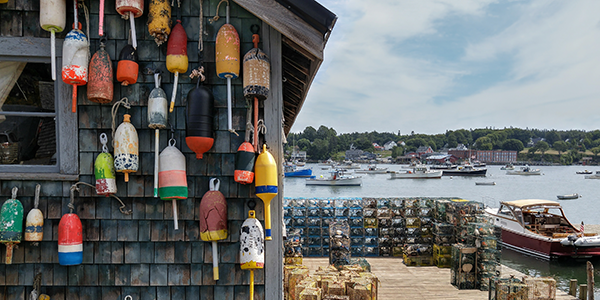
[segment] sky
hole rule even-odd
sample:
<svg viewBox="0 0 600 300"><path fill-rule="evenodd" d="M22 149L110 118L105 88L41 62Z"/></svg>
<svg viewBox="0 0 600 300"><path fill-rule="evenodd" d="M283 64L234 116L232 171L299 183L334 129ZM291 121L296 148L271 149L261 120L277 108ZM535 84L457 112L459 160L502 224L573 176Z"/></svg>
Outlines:
<svg viewBox="0 0 600 300"><path fill-rule="evenodd" d="M333 128L339 133L379 131L408 134L412 132L429 134L444 133L448 130L486 128L527 128L569 130L594 130L600 128L600 1L592 0L555 1L545 0L500 1L480 0L316 0L339 17L324 50L324 60L312 84L304 104L291 131L301 133L308 125L317 129L322 125Z"/></svg>

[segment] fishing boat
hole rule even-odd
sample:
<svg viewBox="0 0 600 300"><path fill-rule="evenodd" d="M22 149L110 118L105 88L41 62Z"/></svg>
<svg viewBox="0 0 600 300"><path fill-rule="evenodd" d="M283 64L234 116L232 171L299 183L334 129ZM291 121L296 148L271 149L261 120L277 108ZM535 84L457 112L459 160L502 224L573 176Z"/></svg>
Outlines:
<svg viewBox="0 0 600 300"><path fill-rule="evenodd" d="M296 165L286 165L284 171L284 176L287 177L304 177L304 178L313 176L312 175L312 169L310 168L299 168L298 169Z"/></svg>
<svg viewBox="0 0 600 300"><path fill-rule="evenodd" d="M496 182L475 182L476 185L496 185Z"/></svg>
<svg viewBox="0 0 600 300"><path fill-rule="evenodd" d="M541 175L541 170L539 169L533 169L531 168L527 165L526 164L523 168L522 166L520 170L509 170L505 173L508 175Z"/></svg>
<svg viewBox="0 0 600 300"><path fill-rule="evenodd" d="M577 199L581 197L582 196L577 193L572 194L562 195L557 195L557 198L560 200L564 200Z"/></svg>
<svg viewBox="0 0 600 300"><path fill-rule="evenodd" d="M499 169L503 170L514 170L515 168L513 164L511 163L509 163L504 166Z"/></svg>
<svg viewBox="0 0 600 300"><path fill-rule="evenodd" d="M492 218L493 224L502 228L502 244L506 247L530 255L546 259L565 257L577 258L588 257L600 257L600 238L595 234L584 234L567 219L560 204L556 201L537 199L527 199L504 202L500 202L500 208L485 208L485 214Z"/></svg>
<svg viewBox="0 0 600 300"><path fill-rule="evenodd" d="M581 171L576 171L576 174L593 174L593 172L586 169L587 170Z"/></svg>
<svg viewBox="0 0 600 300"><path fill-rule="evenodd" d="M442 172L444 171L438 170L429 170L426 166L420 165L421 166L416 166L411 170L395 172L390 172L390 179L438 179L442 177Z"/></svg>
<svg viewBox="0 0 600 300"><path fill-rule="evenodd" d="M487 168L474 168L472 165L469 164L458 167L457 169L446 170L443 170L443 176L485 176L487 171Z"/></svg>
<svg viewBox="0 0 600 300"><path fill-rule="evenodd" d="M586 174L585 179L600 179L600 171L596 171L596 173L591 175L587 175Z"/></svg>
<svg viewBox="0 0 600 300"><path fill-rule="evenodd" d="M323 177L307 178L305 183L308 185L331 186L362 186L362 180L360 176L354 176L345 174L345 170L337 169L332 171L331 172L331 176L327 177Z"/></svg>
<svg viewBox="0 0 600 300"><path fill-rule="evenodd" d="M441 170L452 169L456 169L457 167L456 165L448 163L443 163L445 164L435 164L429 165L429 168L432 169Z"/></svg>
<svg viewBox="0 0 600 300"><path fill-rule="evenodd" d="M379 168L375 165L370 165L365 169L355 170L355 173L368 174L384 174L388 172L388 168Z"/></svg>
<svg viewBox="0 0 600 300"><path fill-rule="evenodd" d="M361 168L360 164L356 163L352 163L351 161L345 161L340 164L338 164L334 166L335 168L346 169L346 170L351 169L359 169Z"/></svg>

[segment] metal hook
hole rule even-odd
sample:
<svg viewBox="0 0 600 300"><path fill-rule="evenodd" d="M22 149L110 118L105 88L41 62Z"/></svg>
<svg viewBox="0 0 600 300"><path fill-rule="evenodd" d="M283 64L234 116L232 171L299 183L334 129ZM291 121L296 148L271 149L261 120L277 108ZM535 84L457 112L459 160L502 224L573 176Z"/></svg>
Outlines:
<svg viewBox="0 0 600 300"><path fill-rule="evenodd" d="M106 133L102 133L100 136L100 141L102 145L102 150L104 153L108 153L108 151L107 142L108 142Z"/></svg>
<svg viewBox="0 0 600 300"><path fill-rule="evenodd" d="M125 300L132 300L133 299L131 295L127 295L126 297L125 295Z"/></svg>
<svg viewBox="0 0 600 300"><path fill-rule="evenodd" d="M19 188L15 186L14 188L13 186L12 193L12 199L16 199L18 189Z"/></svg>

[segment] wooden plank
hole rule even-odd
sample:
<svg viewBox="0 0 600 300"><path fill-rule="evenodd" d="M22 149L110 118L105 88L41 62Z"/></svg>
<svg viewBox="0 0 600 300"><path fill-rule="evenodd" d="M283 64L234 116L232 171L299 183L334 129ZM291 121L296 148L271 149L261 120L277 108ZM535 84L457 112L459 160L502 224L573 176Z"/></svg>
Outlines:
<svg viewBox="0 0 600 300"><path fill-rule="evenodd" d="M94 287L90 287L86 286L84 287L80 287L80 292L79 299L82 300L96 300L100 298L100 288Z"/></svg>
<svg viewBox="0 0 600 300"><path fill-rule="evenodd" d="M68 269L68 282L70 286L75 286L82 285L85 279L84 270L84 265L77 265L75 266L70 266L66 269Z"/></svg>
<svg viewBox="0 0 600 300"><path fill-rule="evenodd" d="M107 264L111 262L111 250L112 252L111 243L109 242L98 242L95 248L95 252L94 263L99 264Z"/></svg>
<svg viewBox="0 0 600 300"><path fill-rule="evenodd" d="M186 286L190 284L190 265L186 264L169 264L168 267L168 285L173 286Z"/></svg>
<svg viewBox="0 0 600 300"><path fill-rule="evenodd" d="M6 265L4 264L0 264L0 286L5 286L6 284ZM0 294L2 291L2 289L0 289Z"/></svg>
<svg viewBox="0 0 600 300"><path fill-rule="evenodd" d="M31 286L33 285L34 273L34 265L32 264L21 264L19 267L20 271L19 272L19 285L24 285Z"/></svg>
<svg viewBox="0 0 600 300"><path fill-rule="evenodd" d="M131 209L133 210L132 217L132 219L136 220L137 219L144 219L145 217L145 199L143 198L133 198L133 201ZM148 196L150 195L146 195L144 196Z"/></svg>
<svg viewBox="0 0 600 300"><path fill-rule="evenodd" d="M185 221L185 229L186 227L185 234L185 241L196 241L200 240L199 233L199 222L194 220L187 220L189 221ZM192 202L196 202L194 201L189 201ZM189 199L192 200L194 199Z"/></svg>
<svg viewBox="0 0 600 300"><path fill-rule="evenodd" d="M123 264L115 266L115 285L118 286L126 286L130 285L131 271L131 265L126 264Z"/></svg>
<svg viewBox="0 0 600 300"><path fill-rule="evenodd" d="M160 286L156 288L156 299L159 300L171 300L171 297L170 288L165 286Z"/></svg>
<svg viewBox="0 0 600 300"><path fill-rule="evenodd" d="M81 288L77 287L69 286L71 287L66 287L65 299L72 300L80 300L80 289Z"/></svg>
<svg viewBox="0 0 600 300"><path fill-rule="evenodd" d="M5 287L7 292L5 295L5 299L8 300L18 300L25 299L25 287L21 286L13 286L9 287Z"/></svg>
<svg viewBox="0 0 600 300"><path fill-rule="evenodd" d="M112 242L111 245L112 252L111 255L111 263L116 264L121 264L123 263L124 255L124 249L123 242Z"/></svg>
<svg viewBox="0 0 600 300"><path fill-rule="evenodd" d="M167 221L153 221L152 224L151 241L165 241L167 240L168 226Z"/></svg>
<svg viewBox="0 0 600 300"><path fill-rule="evenodd" d="M114 286L115 282L114 265L102 264L103 265L98 265L98 282L100 286Z"/></svg>
<svg viewBox="0 0 600 300"><path fill-rule="evenodd" d="M199 299L200 293L200 287L192 283L192 286L189 286L185 287L185 298L182 299L189 300L195 300Z"/></svg>
<svg viewBox="0 0 600 300"><path fill-rule="evenodd" d="M165 286L167 285L167 281L168 271L165 265L153 264L151 265L150 266L150 285L153 286Z"/></svg>
<svg viewBox="0 0 600 300"><path fill-rule="evenodd" d="M118 229L117 224L117 220L116 220L105 219L100 221L101 230L100 233L100 240L103 241L116 241L117 239Z"/></svg>
<svg viewBox="0 0 600 300"><path fill-rule="evenodd" d="M154 243L150 242L141 242L140 245L140 262L143 263L154 263L154 259L155 247Z"/></svg>
<svg viewBox="0 0 600 300"><path fill-rule="evenodd" d="M40 271L43 275L41 279L41 285L44 286L52 286L54 281L53 278L53 269L54 265L52 264L41 264L40 267ZM4 280L0 280L0 284L4 282ZM5 271L3 270L5 269L0 269L0 271ZM4 272L0 273L4 274Z"/></svg>
<svg viewBox="0 0 600 300"><path fill-rule="evenodd" d="M96 199L96 219L110 219L111 217L111 206L112 198L105 197L101 197ZM118 185L118 191L122 189Z"/></svg>
<svg viewBox="0 0 600 300"><path fill-rule="evenodd" d="M174 252L175 256L174 259L174 263L190 263L191 261L191 243L187 242L177 242L179 243L174 243Z"/></svg>
<svg viewBox="0 0 600 300"><path fill-rule="evenodd" d="M124 263L129 264L135 264L140 263L140 243L134 242L136 243L125 243L124 246Z"/></svg>
<svg viewBox="0 0 600 300"><path fill-rule="evenodd" d="M84 230L83 232L85 241L99 241L100 239L100 220L82 220L82 223Z"/></svg>
<svg viewBox="0 0 600 300"><path fill-rule="evenodd" d="M204 263L204 248L205 242L199 241L195 241L197 242L191 242L192 254L192 258L191 262L194 263Z"/></svg>
<svg viewBox="0 0 600 300"><path fill-rule="evenodd" d="M228 285L232 286L236 284L236 264L222 263L220 261L219 266L219 279L218 284L221 285ZM239 283L241 284L241 278Z"/></svg>
<svg viewBox="0 0 600 300"><path fill-rule="evenodd" d="M53 269L53 285L56 286L66 286L68 283L68 271L67 267L59 265L55 265Z"/></svg>
<svg viewBox="0 0 600 300"><path fill-rule="evenodd" d="M214 287L214 299L217 300L234 300L235 292L234 287L232 286L220 286L220 285Z"/></svg>
<svg viewBox="0 0 600 300"><path fill-rule="evenodd" d="M118 241L127 241L131 242L139 240L138 239L138 221L128 220L118 220L117 225L118 223L118 238L117 236Z"/></svg>
<svg viewBox="0 0 600 300"><path fill-rule="evenodd" d="M96 286L99 284L98 277L98 265L95 265L88 264L84 265L84 281L83 285L86 286Z"/></svg>
<svg viewBox="0 0 600 300"><path fill-rule="evenodd" d="M163 210L164 212L163 200L162 200L158 198L146 198L146 209L145 211L146 219L151 219L162 220L163 218Z"/></svg>
<svg viewBox="0 0 600 300"><path fill-rule="evenodd" d="M94 252L95 246L95 242L83 242L83 258L82 263L85 264L93 264L94 262L94 258L95 250Z"/></svg>
<svg viewBox="0 0 600 300"><path fill-rule="evenodd" d="M215 299L214 296L214 286L210 286L205 285L201 286L200 287L200 291L201 299L204 300L211 300Z"/></svg>
<svg viewBox="0 0 600 300"><path fill-rule="evenodd" d="M138 241L143 242L152 240L151 239L151 229L152 221L142 220L140 220L138 224Z"/></svg>
<svg viewBox="0 0 600 300"><path fill-rule="evenodd" d="M174 263L175 259L174 243L170 242L157 242L159 243L155 243L155 255L154 262L157 264Z"/></svg>
<svg viewBox="0 0 600 300"><path fill-rule="evenodd" d="M132 286L148 286L150 283L150 265L148 264L135 264L131 266L131 277L130 282Z"/></svg>

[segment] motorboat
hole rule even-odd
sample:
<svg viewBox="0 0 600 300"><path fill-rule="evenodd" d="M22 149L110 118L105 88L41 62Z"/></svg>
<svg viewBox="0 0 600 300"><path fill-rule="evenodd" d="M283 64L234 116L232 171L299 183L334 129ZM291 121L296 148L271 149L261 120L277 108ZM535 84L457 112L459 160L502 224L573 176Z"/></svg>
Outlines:
<svg viewBox="0 0 600 300"><path fill-rule="evenodd" d="M507 164L499 169L503 170L514 170L515 168L513 164L512 163L508 163L510 164Z"/></svg>
<svg viewBox="0 0 600 300"><path fill-rule="evenodd" d="M485 167L487 166L485 162L476 161L472 161L474 162L472 163L474 167L478 168Z"/></svg>
<svg viewBox="0 0 600 300"><path fill-rule="evenodd" d="M581 171L576 171L576 174L593 174L593 172L586 169L587 170Z"/></svg>
<svg viewBox="0 0 600 300"><path fill-rule="evenodd" d="M491 217L493 224L502 228L502 244L506 247L530 255L546 259L565 257L578 258L600 257L600 238L594 233L582 233L580 229L575 227L566 217L560 204L556 201L537 199L520 200L501 202L499 208L485 208L485 215Z"/></svg>
<svg viewBox="0 0 600 300"><path fill-rule="evenodd" d="M304 177L302 178L311 177L312 175L312 169L310 168L299 168L298 169L296 165L286 165L284 169L284 177Z"/></svg>
<svg viewBox="0 0 600 300"><path fill-rule="evenodd" d="M557 195L557 198L560 200L564 200L577 199L581 197L582 196L577 193L572 194L562 195Z"/></svg>
<svg viewBox="0 0 600 300"><path fill-rule="evenodd" d="M395 172L390 172L390 179L438 179L442 177L443 171L439 170L429 170L426 166L420 165L422 166L416 166L411 170Z"/></svg>
<svg viewBox="0 0 600 300"><path fill-rule="evenodd" d="M600 171L596 171L596 173L591 175L587 175L586 174L585 179L600 179Z"/></svg>
<svg viewBox="0 0 600 300"><path fill-rule="evenodd" d="M334 166L336 168L349 170L347 169L359 169L361 168L360 164L356 163L352 163L351 161L344 161L343 163L339 164L338 164Z"/></svg>
<svg viewBox="0 0 600 300"><path fill-rule="evenodd" d="M379 168L375 165L370 165L365 169L356 170L353 172L357 173L366 174L384 174L388 172L388 168Z"/></svg>
<svg viewBox="0 0 600 300"><path fill-rule="evenodd" d="M362 180L360 176L347 175L344 170L336 169L331 172L332 176L326 177L322 176L313 178L307 178L305 184L308 185L333 186L362 186Z"/></svg>
<svg viewBox="0 0 600 300"><path fill-rule="evenodd" d="M447 163L443 164L435 164L429 165L429 168L432 169L446 170L447 169L456 169L457 167L458 166L453 164Z"/></svg>
<svg viewBox="0 0 600 300"><path fill-rule="evenodd" d="M541 170L539 169L533 169L527 165L526 164L523 168L522 166L520 170L509 170L505 173L508 175L541 175Z"/></svg>
<svg viewBox="0 0 600 300"><path fill-rule="evenodd" d="M443 176L485 176L487 172L487 168L476 168L469 164L461 166L457 167L459 168L447 170L443 170Z"/></svg>
<svg viewBox="0 0 600 300"><path fill-rule="evenodd" d="M475 182L476 185L496 185L496 182Z"/></svg>

